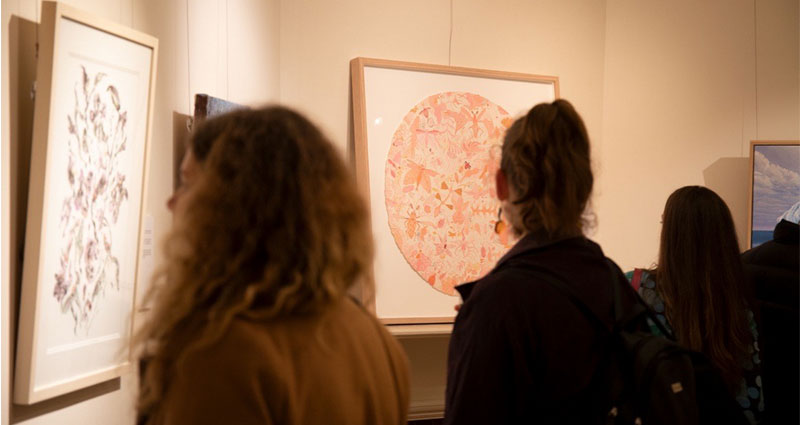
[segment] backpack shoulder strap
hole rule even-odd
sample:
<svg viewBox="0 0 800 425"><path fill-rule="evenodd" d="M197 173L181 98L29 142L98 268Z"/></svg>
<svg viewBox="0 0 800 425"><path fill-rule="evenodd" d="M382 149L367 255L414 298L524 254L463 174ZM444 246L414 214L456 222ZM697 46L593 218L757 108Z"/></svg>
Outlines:
<svg viewBox="0 0 800 425"><path fill-rule="evenodd" d="M631 285L635 291L639 292L638 291L641 285L643 270L639 268L635 268L637 269L634 269L633 277L631 281Z"/></svg>

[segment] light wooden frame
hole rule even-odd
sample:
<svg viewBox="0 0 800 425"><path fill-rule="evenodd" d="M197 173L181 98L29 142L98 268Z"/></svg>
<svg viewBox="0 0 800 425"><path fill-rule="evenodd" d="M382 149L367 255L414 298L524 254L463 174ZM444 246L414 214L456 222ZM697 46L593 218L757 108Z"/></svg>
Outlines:
<svg viewBox="0 0 800 425"><path fill-rule="evenodd" d="M749 151L749 175L748 198L748 210L747 233L747 249L752 249L752 244L753 220L754 197L754 154L756 146L800 146L800 140L754 140L750 142Z"/></svg>
<svg viewBox="0 0 800 425"><path fill-rule="evenodd" d="M474 77L487 79L552 84L554 89L555 98L559 99L559 77L510 72L399 61L359 57L351 60L350 67L351 76L355 171L358 187L368 206L371 206L367 126L366 117L367 113L364 68L368 67L428 73L432 74ZM452 316L444 317L417 317L395 318L379 318L384 324L395 325L444 324L453 323L455 314L455 310ZM376 314L376 308L374 294L369 288L374 288L374 273L370 272L370 283L361 290L361 298L367 308Z"/></svg>
<svg viewBox="0 0 800 425"><path fill-rule="evenodd" d="M36 363L33 359L37 349L36 331L39 327L39 312L38 292L44 289L39 286L40 262L40 251L43 234L47 232L43 227L43 212L47 208L58 208L57 201L45 199L45 184L48 180L46 162L53 100L59 93L52 93L55 77L59 72L59 62L55 55L58 50L61 24L64 20L69 20L98 31L151 49L147 99L145 100L146 112L142 117L144 126L143 170L140 207L138 213L138 230L141 230L144 205L146 201L149 171L149 163L158 52L158 39L108 20L102 19L62 3L45 1L42 5L39 29L39 55L37 69L37 88L35 108L27 226L16 356L13 401L18 404L31 404L121 376L131 365L131 352L126 341L122 363L113 367L100 370L95 373L81 375L38 390L34 388ZM138 275L133 280L133 296L131 300L130 335L134 329L133 316ZM137 255L141 245L141 231L136 232ZM138 254L133 267L137 275L139 266Z"/></svg>

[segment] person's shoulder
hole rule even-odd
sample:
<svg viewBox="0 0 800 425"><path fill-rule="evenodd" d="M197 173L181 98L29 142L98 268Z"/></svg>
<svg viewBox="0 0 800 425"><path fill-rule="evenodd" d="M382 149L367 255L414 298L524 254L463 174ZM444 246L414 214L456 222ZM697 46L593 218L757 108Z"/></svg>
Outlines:
<svg viewBox="0 0 800 425"><path fill-rule="evenodd" d="M340 316L336 320L343 324L340 327L342 331L356 333L362 339L373 339L382 343L390 352L394 356L405 358L404 352L400 345L395 338L375 315L369 311L358 301L349 297L345 297L336 303L333 314Z"/></svg>
<svg viewBox="0 0 800 425"><path fill-rule="evenodd" d="M509 265L505 266L495 270L477 281L471 298L476 297L495 301L501 298L514 298L521 292L527 292L536 291L537 285L532 284L532 281L536 279L533 272L522 267L517 267Z"/></svg>
<svg viewBox="0 0 800 425"><path fill-rule="evenodd" d="M560 291L546 281L549 277L543 272L534 268L527 268L523 266L504 265L476 282L471 294L463 307L477 314L483 313L489 316L484 320L499 321L508 316L515 317L522 313L529 316L537 315L540 310L538 306L549 306L555 298L559 299L564 298Z"/></svg>
<svg viewBox="0 0 800 425"><path fill-rule="evenodd" d="M239 318L234 318L219 338L210 343L191 347L184 353L177 370L177 380L182 388L200 387L205 389L223 384L232 388L249 387L255 382L264 383L278 383L284 381L285 368L280 366L286 362L279 349L270 339L267 332L255 324Z"/></svg>
<svg viewBox="0 0 800 425"><path fill-rule="evenodd" d="M240 318L233 318L219 339L205 346L201 346L192 353L195 362L224 363L234 360L235 367L247 368L263 362L273 344L271 334L263 324Z"/></svg>
<svg viewBox="0 0 800 425"><path fill-rule="evenodd" d="M771 250L772 246L774 242L770 240L758 246L749 249L740 255L742 260L745 264L750 264L757 265L767 251Z"/></svg>
<svg viewBox="0 0 800 425"><path fill-rule="evenodd" d="M394 339L385 327L375 315L367 310L360 302L349 297L346 297L337 303L334 314L337 314L342 322L346 323L358 333L365 337L369 335L376 336L391 343L395 343Z"/></svg>

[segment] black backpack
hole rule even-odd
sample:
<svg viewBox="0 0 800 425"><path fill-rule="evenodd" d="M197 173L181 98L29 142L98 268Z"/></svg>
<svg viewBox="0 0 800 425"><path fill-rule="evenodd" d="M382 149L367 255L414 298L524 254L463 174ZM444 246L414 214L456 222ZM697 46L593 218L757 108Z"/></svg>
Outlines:
<svg viewBox="0 0 800 425"><path fill-rule="evenodd" d="M738 404L730 395L723 381L705 356L680 346L671 334L633 289L612 261L607 259L612 278L614 326L610 333L604 323L581 301L570 290L557 275L543 268L538 269L551 278L543 279L568 297L609 339L608 349L589 388L593 402L588 408L593 409L597 424L620 424L662 425L728 424L745 425L749 423ZM636 300L631 307L623 307L623 290ZM654 334L650 330L650 324L657 326L666 337Z"/></svg>

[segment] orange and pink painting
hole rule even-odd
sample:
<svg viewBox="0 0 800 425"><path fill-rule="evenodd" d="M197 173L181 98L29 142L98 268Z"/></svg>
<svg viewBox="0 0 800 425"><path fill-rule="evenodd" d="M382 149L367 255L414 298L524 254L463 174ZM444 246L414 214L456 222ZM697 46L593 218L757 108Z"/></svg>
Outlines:
<svg viewBox="0 0 800 425"><path fill-rule="evenodd" d="M455 286L486 274L513 243L508 230L496 234L495 229L500 203L496 198L494 177L499 165L502 140L513 119L503 108L478 94L451 91L429 96L412 108L405 116L393 135L385 169L385 199L390 230L399 249L412 268L433 288L447 295L455 295Z"/></svg>

